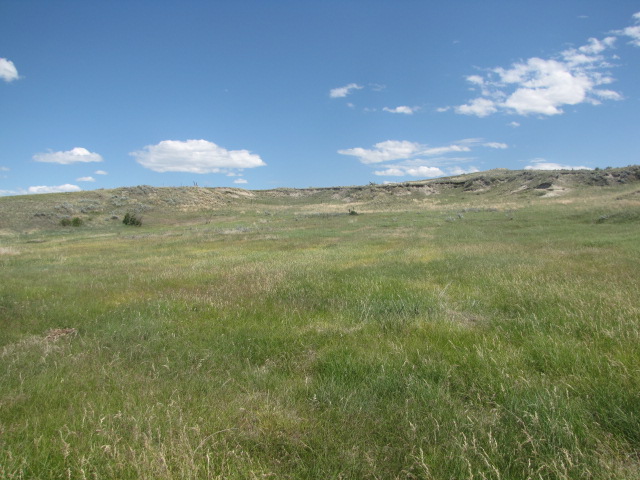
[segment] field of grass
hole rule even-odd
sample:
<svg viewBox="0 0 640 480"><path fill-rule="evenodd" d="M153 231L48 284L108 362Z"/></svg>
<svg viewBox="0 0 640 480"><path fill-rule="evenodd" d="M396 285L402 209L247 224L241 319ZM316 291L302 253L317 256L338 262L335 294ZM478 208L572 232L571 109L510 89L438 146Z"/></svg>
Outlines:
<svg viewBox="0 0 640 480"><path fill-rule="evenodd" d="M118 223L31 231L0 236L0 478L13 479L411 479L640 479L640 197L629 186L567 197L483 202L398 200L378 208L358 206L359 215L349 215L345 206L288 201L259 204L258 200L198 213L149 213L142 228Z"/></svg>

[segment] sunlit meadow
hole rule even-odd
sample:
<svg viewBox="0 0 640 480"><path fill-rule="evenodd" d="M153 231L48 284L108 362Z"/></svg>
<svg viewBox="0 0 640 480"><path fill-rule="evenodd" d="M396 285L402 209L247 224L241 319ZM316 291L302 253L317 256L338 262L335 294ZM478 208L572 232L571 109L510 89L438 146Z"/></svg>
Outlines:
<svg viewBox="0 0 640 480"><path fill-rule="evenodd" d="M316 203L302 199L252 199L198 212L152 210L139 228L117 222L2 233L0 248L0 477L10 479L189 479L308 478L531 479L640 478L640 275L640 203L632 188L554 198L418 200L410 196L379 204L372 202L351 205L352 213L339 200Z"/></svg>

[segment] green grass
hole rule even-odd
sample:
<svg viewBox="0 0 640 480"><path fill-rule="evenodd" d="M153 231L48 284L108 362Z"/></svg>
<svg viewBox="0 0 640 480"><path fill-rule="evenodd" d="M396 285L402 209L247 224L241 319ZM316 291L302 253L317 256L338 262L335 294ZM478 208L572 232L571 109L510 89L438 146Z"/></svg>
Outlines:
<svg viewBox="0 0 640 480"><path fill-rule="evenodd" d="M617 200L613 189L594 196L576 194L566 200L528 199L503 203L415 200L358 205L355 217L337 202L259 200L201 213L148 213L140 229L116 223L70 229L54 228L0 237L0 478L49 479L289 478L568 479L640 478L640 305L637 298L640 261L640 205L634 198ZM75 328L78 334L46 339L50 329Z"/></svg>

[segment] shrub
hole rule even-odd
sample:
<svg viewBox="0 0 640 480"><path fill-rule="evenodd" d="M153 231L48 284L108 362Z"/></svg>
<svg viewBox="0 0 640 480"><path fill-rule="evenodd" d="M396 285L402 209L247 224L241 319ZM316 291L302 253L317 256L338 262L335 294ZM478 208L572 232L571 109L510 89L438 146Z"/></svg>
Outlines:
<svg viewBox="0 0 640 480"><path fill-rule="evenodd" d="M134 226L141 226L142 224L142 219L134 214L127 212L124 217L123 222L125 225Z"/></svg>
<svg viewBox="0 0 640 480"><path fill-rule="evenodd" d="M77 217L72 218L74 219L66 218L64 218L60 220L60 225L65 227L70 226L78 227L83 226L84 222L81 218Z"/></svg>

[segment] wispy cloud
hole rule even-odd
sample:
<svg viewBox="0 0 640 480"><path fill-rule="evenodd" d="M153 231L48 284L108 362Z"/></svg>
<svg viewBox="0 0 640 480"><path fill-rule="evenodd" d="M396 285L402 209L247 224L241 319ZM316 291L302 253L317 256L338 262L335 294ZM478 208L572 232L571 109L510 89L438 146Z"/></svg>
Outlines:
<svg viewBox="0 0 640 480"><path fill-rule="evenodd" d="M399 166L391 167L387 169L373 172L375 175L382 176L409 176L425 178L433 178L446 175L439 167L421 166L414 167L399 165Z"/></svg>
<svg viewBox="0 0 640 480"><path fill-rule="evenodd" d="M460 175L479 172L480 170L477 168L472 166L467 168L463 168L459 166L455 166L448 169L448 173L451 175Z"/></svg>
<svg viewBox="0 0 640 480"><path fill-rule="evenodd" d="M246 179L242 178L239 178L233 181L234 184L248 184L248 181Z"/></svg>
<svg viewBox="0 0 640 480"><path fill-rule="evenodd" d="M345 86L336 88L330 90L329 95L332 98L342 98L347 96L353 92L353 91L363 89L364 87L355 83L352 83Z"/></svg>
<svg viewBox="0 0 640 480"><path fill-rule="evenodd" d="M96 181L95 178L94 178L90 176L84 176L86 177L81 177L76 179L77 182L94 182Z"/></svg>
<svg viewBox="0 0 640 480"><path fill-rule="evenodd" d="M94 174L99 175L108 175L108 172L107 172L103 170L98 170L94 172Z"/></svg>
<svg viewBox="0 0 640 480"><path fill-rule="evenodd" d="M0 58L0 78L7 82L11 82L20 78L18 74L17 68L15 66L13 62L5 58Z"/></svg>
<svg viewBox="0 0 640 480"><path fill-rule="evenodd" d="M485 147L496 149L507 149L508 147L509 146L505 143L497 142L489 142L481 144Z"/></svg>
<svg viewBox="0 0 640 480"><path fill-rule="evenodd" d="M41 153L33 155L33 159L38 162L65 164L96 162L102 162L103 160L99 154L93 153L82 147L77 147L67 151Z"/></svg>
<svg viewBox="0 0 640 480"><path fill-rule="evenodd" d="M614 47L618 37L623 36L630 37L633 45L640 46L640 11L633 16L636 25L617 31L602 39L590 38L587 43L579 47L567 49L550 58L533 57L521 62L517 62L506 68L499 67L488 70L484 75L471 75L466 78L472 89L479 91L480 95L463 104L454 107L455 113L484 117L500 112L519 115L537 115L550 116L564 113L563 107L585 103L596 105L608 100L619 100L623 98L620 93L604 87L616 81L609 72L612 65L605 54ZM448 107L443 107L438 111L446 111Z"/></svg>
<svg viewBox="0 0 640 480"><path fill-rule="evenodd" d="M389 140L375 144L373 149L366 149L359 147L347 149L339 150L338 154L353 156L357 157L362 164L370 164L414 158L420 156L432 156L441 155L452 152L467 152L471 150L468 146L456 144L440 147L431 147L419 143L407 141Z"/></svg>
<svg viewBox="0 0 640 480"><path fill-rule="evenodd" d="M372 148L363 148L359 147L339 150L339 154L356 157L361 163L381 167L373 172L377 176L407 176L427 178L473 172L478 170L473 166L462 168L458 164L465 164L473 159L463 156L477 147L500 149L508 148L508 144L497 142L486 142L481 138L468 138L443 146L433 146L409 141L389 140L375 144Z"/></svg>
<svg viewBox="0 0 640 480"><path fill-rule="evenodd" d="M626 36L631 38L630 44L640 47L640 12L638 12L633 15L634 23L637 25L630 26L623 29L615 31L614 33L621 36Z"/></svg>
<svg viewBox="0 0 640 480"><path fill-rule="evenodd" d="M575 166L550 162L541 158L530 160L530 164L524 167L525 170L592 170L592 168L585 166Z"/></svg>
<svg viewBox="0 0 640 480"><path fill-rule="evenodd" d="M393 108L385 107L384 106L383 111L391 113L401 114L405 114L410 115L421 109L418 107L400 106Z"/></svg>
<svg viewBox="0 0 640 480"><path fill-rule="evenodd" d="M82 191L79 186L70 184L63 184L65 185L53 186L30 186L28 189L28 193L31 194L56 193Z"/></svg>
<svg viewBox="0 0 640 480"><path fill-rule="evenodd" d="M246 150L228 150L206 140L192 140L182 141L166 140L154 145L145 146L142 150L129 153L136 159L136 161L144 167L157 172L185 172L201 174L212 173L226 173L230 170L260 167L267 164L258 156Z"/></svg>

